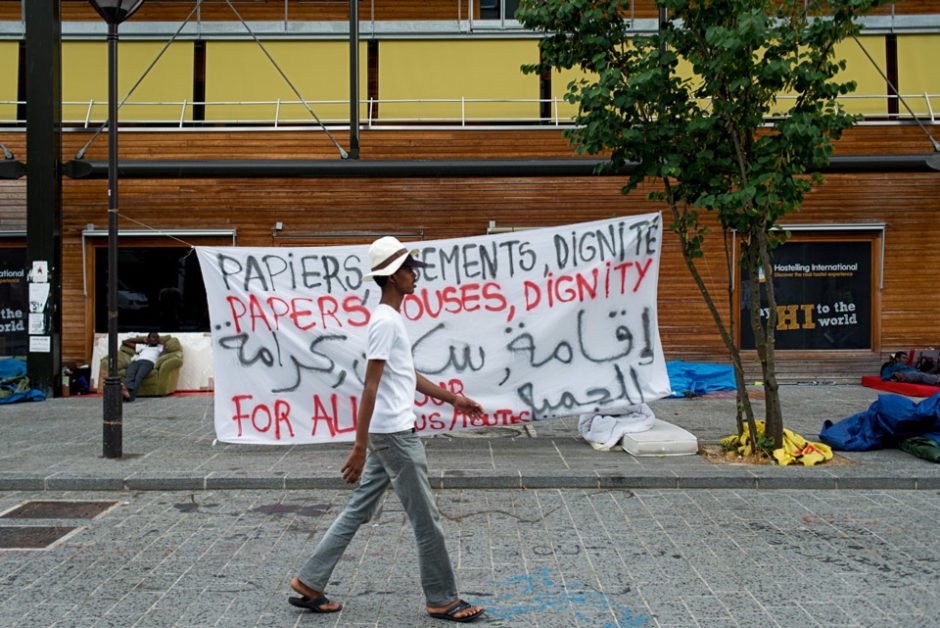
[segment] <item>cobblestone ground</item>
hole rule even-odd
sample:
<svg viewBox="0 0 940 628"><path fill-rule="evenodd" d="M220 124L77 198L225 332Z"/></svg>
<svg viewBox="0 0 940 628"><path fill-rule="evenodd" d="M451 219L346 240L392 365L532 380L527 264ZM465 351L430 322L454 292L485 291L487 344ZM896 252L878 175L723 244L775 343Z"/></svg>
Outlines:
<svg viewBox="0 0 940 628"><path fill-rule="evenodd" d="M936 626L940 609L940 494L934 491L576 490L450 490L437 492L463 597L486 606L489 614L475 625L546 627L599 626ZM0 493L0 514L31 500L110 500L118 503L95 519L0 518L0 533L17 527L60 526L77 528L51 548L35 550L0 549L0 626L112 627L427 626L443 624L426 616L418 584L413 538L397 499L390 493L373 522L362 528L334 575L329 594L346 606L340 614L305 614L286 604L289 580L345 502L348 491L237 491L197 492Z"/></svg>

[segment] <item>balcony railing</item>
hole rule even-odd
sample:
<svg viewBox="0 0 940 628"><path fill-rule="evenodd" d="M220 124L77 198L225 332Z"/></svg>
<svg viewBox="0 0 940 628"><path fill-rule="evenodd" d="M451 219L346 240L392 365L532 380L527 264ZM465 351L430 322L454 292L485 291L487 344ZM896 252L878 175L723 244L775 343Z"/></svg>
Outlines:
<svg viewBox="0 0 940 628"><path fill-rule="evenodd" d="M316 113L322 123L328 126L348 126L348 100L306 100L220 101L185 101L148 101L126 102L120 107L120 121L122 125L164 128L251 126L281 128L319 126L316 120L305 111L304 103ZM426 125L460 127L486 125L540 125L569 126L574 123L574 107L561 98L533 99L464 98L426 99L369 99L360 101L360 122L363 128L403 125ZM916 119L933 124L937 123L937 108L940 104L940 94L901 94L913 113L900 106L900 113L889 113L889 103L899 100L897 96L856 94L843 96L838 99L848 111L860 114L865 121L900 121ZM72 128L96 128L106 121L107 101L63 101L63 125ZM0 101L0 127L25 126L26 120L17 118L15 112L25 110L23 101ZM778 97L782 110L793 97ZM768 122L776 116L771 113Z"/></svg>

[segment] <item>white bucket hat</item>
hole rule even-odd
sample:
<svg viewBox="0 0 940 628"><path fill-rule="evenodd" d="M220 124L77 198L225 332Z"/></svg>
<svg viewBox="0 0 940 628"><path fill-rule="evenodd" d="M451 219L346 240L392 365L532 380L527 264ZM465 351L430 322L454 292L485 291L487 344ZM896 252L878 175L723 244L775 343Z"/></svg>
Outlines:
<svg viewBox="0 0 940 628"><path fill-rule="evenodd" d="M370 280L377 276L389 276L393 274L407 261L409 266L416 267L426 267L425 263L415 259L419 249L408 250L402 243L392 236L385 236L373 242L368 251L371 271L363 279Z"/></svg>

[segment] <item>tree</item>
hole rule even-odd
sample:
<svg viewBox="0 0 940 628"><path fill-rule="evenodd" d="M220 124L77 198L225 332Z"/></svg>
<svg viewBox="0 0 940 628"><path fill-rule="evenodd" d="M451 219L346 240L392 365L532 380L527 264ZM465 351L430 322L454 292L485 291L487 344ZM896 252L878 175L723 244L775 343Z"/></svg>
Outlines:
<svg viewBox="0 0 940 628"><path fill-rule="evenodd" d="M745 418L752 438L757 434L731 315L726 324L697 267L708 229L700 219L703 211L714 212L724 236L729 308L733 312L731 232L742 237L740 265L748 272L750 319L765 386L765 434L773 439L773 448L782 447L783 423L776 374L774 346L777 312L773 283L772 253L789 235L776 228L780 219L800 209L806 193L823 182L818 170L828 162L835 142L857 119L843 110L836 99L854 90L855 82L836 80L846 62L833 59L836 44L861 30L855 19L886 0L741 0L709 1L657 0L661 16L658 33L634 37L627 19L629 4L623 0L524 0L516 15L525 28L542 32L540 63L522 67L528 73L580 67L586 77L570 82L565 99L579 107L574 126L565 133L577 153L608 156L603 168L620 169L629 162L636 165L622 191L625 195L649 179L662 183L650 196L664 202L672 215L671 229L678 237L683 258L711 313L734 366L738 400L737 431L742 435ZM763 298L767 315L760 315Z"/></svg>

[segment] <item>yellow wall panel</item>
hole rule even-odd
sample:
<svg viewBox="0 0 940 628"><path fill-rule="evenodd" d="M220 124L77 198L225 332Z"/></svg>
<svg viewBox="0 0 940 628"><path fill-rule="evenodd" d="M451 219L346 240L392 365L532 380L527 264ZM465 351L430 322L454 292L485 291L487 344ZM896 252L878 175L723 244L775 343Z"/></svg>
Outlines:
<svg viewBox="0 0 940 628"><path fill-rule="evenodd" d="M777 99L776 103L772 103L770 107L769 115L774 116L780 116L784 115L792 108L795 103L795 95L791 92L781 92L777 94ZM801 47L801 52L806 50L806 47Z"/></svg>
<svg viewBox="0 0 940 628"><path fill-rule="evenodd" d="M845 59L847 68L838 74L835 80L841 82L853 80L857 83L855 91L848 95L840 97L839 101L848 113L887 116L886 83L875 67L855 41L850 39L837 44L834 54L836 60ZM885 45L884 37L879 36L858 37L862 44L883 71L887 73ZM771 114L785 113L794 105L794 94L783 93L778 96L778 104L771 108Z"/></svg>
<svg viewBox="0 0 940 628"><path fill-rule="evenodd" d="M855 40L849 39L836 46L835 59L846 59L846 69L837 76L837 80L853 80L857 82L856 90L849 96L840 98L840 101L848 112L859 114L886 115L888 111L886 96L888 92L886 82ZM859 40L881 70L887 74L885 42L883 36L860 36Z"/></svg>
<svg viewBox="0 0 940 628"><path fill-rule="evenodd" d="M462 40L426 41L382 41L379 48L379 100L449 99L453 102L380 103L380 119L461 120L463 111L467 119L477 121L508 119L536 119L539 114L539 80L537 75L524 75L519 66L538 62L538 47L536 40ZM533 102L465 102L462 109L461 99L529 99Z"/></svg>
<svg viewBox="0 0 940 628"><path fill-rule="evenodd" d="M561 71L553 71L552 78L552 97L562 99L567 91L568 82L582 78L592 78L596 81L596 75L590 75L579 68L574 68ZM682 79L691 79L694 86L701 82L695 74L691 63L686 59L680 56L676 70L676 74ZM559 117L564 121L566 117L571 120L577 114L577 107L563 101L557 104Z"/></svg>
<svg viewBox="0 0 940 628"><path fill-rule="evenodd" d="M575 105L571 104L564 100L564 96L568 91L568 85L573 81L577 81L581 79L596 80L596 75L584 71L579 68L573 68L562 70L553 70L551 76L551 97L558 100L552 104L552 114L554 118L556 115L561 122L571 122L576 115L579 108Z"/></svg>
<svg viewBox="0 0 940 628"><path fill-rule="evenodd" d="M552 97L562 99L567 91L568 82L582 78L588 78L589 74L578 68L573 68L561 71L553 71L552 78ZM697 86L701 81L695 74L691 63L685 57L679 57L676 73L682 80L691 80L693 86ZM566 117L571 120L577 114L577 107L563 101L557 104L559 117L564 121ZM596 81L596 74L592 78Z"/></svg>
<svg viewBox="0 0 940 628"><path fill-rule="evenodd" d="M929 116L929 110L924 96L925 92L930 97L932 110L935 115L940 112L940 65L937 61L937 56L940 51L940 35L904 35L898 37L898 90L917 116ZM903 106L899 106L899 112L903 115L908 115Z"/></svg>
<svg viewBox="0 0 940 628"><path fill-rule="evenodd" d="M676 72L677 76L684 81L688 81L690 86L690 91L694 90L700 87L703 82L700 75L696 74L692 64L686 57L679 57ZM706 108L710 102L708 99L698 99L697 102L700 108Z"/></svg>
<svg viewBox="0 0 940 628"><path fill-rule="evenodd" d="M206 47L206 102L267 102L272 104L246 105L206 105L206 120L248 122L273 121L276 117L283 124L294 122L314 122L313 118L275 67L256 43L252 42L209 42ZM263 45L322 122L349 120L349 43L340 41L302 42L297 41L268 42ZM360 71L359 76L361 101L367 99L367 45L362 41L359 53ZM361 105L359 114L363 120L367 114L367 105ZM297 104L280 104L279 113L276 103L279 99ZM333 103L318 103L309 101L340 101Z"/></svg>
<svg viewBox="0 0 940 628"><path fill-rule="evenodd" d="M0 101L16 101L18 93L18 71L19 65L18 42L12 41L0 41ZM16 104L0 104L0 120L7 120L11 121L16 119Z"/></svg>
<svg viewBox="0 0 940 628"><path fill-rule="evenodd" d="M107 85L108 75L107 44L102 42L67 41L62 43L62 116L64 121L84 120L89 114L89 102L101 103L92 107L90 113L90 121L107 120ZM119 43L118 66L120 71L120 52L123 47ZM119 99L124 98L119 87ZM119 111L119 117L123 117L123 112Z"/></svg>
<svg viewBox="0 0 940 628"><path fill-rule="evenodd" d="M127 101L119 110L119 120L124 121L176 121L180 119L183 101L192 102L193 82L193 44L189 42L175 42L163 54ZM107 117L107 88L108 74L107 43L101 42L65 41L62 45L62 70L63 120L68 121L84 120L88 114L88 102L94 100L90 120L104 121ZM165 42L118 42L118 99L120 103L165 46ZM192 120L192 111L190 106L186 111L185 120ZM163 105L142 104L150 102L171 103Z"/></svg>

